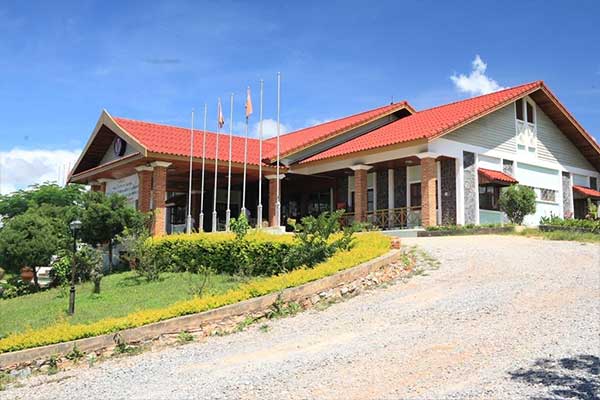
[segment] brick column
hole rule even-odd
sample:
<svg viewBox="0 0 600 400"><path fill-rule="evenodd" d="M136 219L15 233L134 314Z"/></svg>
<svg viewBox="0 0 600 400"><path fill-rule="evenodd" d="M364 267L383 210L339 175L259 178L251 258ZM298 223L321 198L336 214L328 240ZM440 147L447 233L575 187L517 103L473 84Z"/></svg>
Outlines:
<svg viewBox="0 0 600 400"><path fill-rule="evenodd" d="M151 164L154 167L153 174L152 199L154 215L154 219L152 227L152 232L153 236L162 235L166 233L166 208L165 204L167 180L167 169L172 163L158 161Z"/></svg>
<svg viewBox="0 0 600 400"><path fill-rule="evenodd" d="M421 176L422 206L421 211L422 225L426 227L437 225L436 204L436 180L437 176L436 161L434 157L425 157L421 159L421 170L422 178Z"/></svg>
<svg viewBox="0 0 600 400"><path fill-rule="evenodd" d="M152 206L151 204L152 192L152 177L154 168L149 166L140 166L136 168L138 176L138 210L141 212L146 213L150 211Z"/></svg>
<svg viewBox="0 0 600 400"><path fill-rule="evenodd" d="M366 218L368 205L367 202L367 171L373 167L366 165L356 165L351 167L350 167L354 172L354 194L354 204L355 222L365 222Z"/></svg>
<svg viewBox="0 0 600 400"><path fill-rule="evenodd" d="M101 183L97 181L96 181L89 182L89 183L92 192L102 192L103 187Z"/></svg>
<svg viewBox="0 0 600 400"><path fill-rule="evenodd" d="M100 186L98 191L102 193L106 194L106 187L108 182L112 181L112 179L105 178L101 178L97 181L99 185Z"/></svg>
<svg viewBox="0 0 600 400"><path fill-rule="evenodd" d="M277 175L266 175L265 177L269 182L269 200L268 205L269 227L277 227L281 225L281 221L277 221L276 214L277 190ZM280 174L278 179L282 180L285 176L285 174ZM281 191L281 185L280 187L280 193Z"/></svg>

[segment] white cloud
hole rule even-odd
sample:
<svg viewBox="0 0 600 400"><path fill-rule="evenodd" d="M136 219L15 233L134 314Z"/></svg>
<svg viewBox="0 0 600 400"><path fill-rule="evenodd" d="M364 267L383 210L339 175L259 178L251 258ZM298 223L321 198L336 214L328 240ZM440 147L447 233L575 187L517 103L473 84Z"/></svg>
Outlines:
<svg viewBox="0 0 600 400"><path fill-rule="evenodd" d="M458 75L454 74L450 78L453 82L455 86L460 92L467 93L473 96L485 94L504 89L504 87L500 86L495 80L486 75L487 64L483 61L479 55L476 56L472 63L472 69L469 75L462 74Z"/></svg>
<svg viewBox="0 0 600 400"><path fill-rule="evenodd" d="M80 150L44 150L38 149L28 150L15 148L6 152L0 152L0 194L6 194L21 189L26 188L31 185L50 181L64 183L67 177L68 171L74 164L80 154Z"/></svg>
<svg viewBox="0 0 600 400"><path fill-rule="evenodd" d="M263 119L263 138L267 139L268 138L276 136L277 132L277 121L272 119ZM249 136L252 137L258 138L259 132L259 121L251 123L249 129ZM245 122L234 122L234 134L242 136L245 131ZM281 134L284 134L290 131L289 127L282 123L280 125Z"/></svg>

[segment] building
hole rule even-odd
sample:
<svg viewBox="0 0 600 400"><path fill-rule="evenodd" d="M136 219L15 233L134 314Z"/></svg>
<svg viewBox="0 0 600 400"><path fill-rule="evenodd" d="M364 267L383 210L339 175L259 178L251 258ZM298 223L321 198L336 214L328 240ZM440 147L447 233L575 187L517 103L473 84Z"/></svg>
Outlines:
<svg viewBox="0 0 600 400"><path fill-rule="evenodd" d="M501 187L517 183L534 187L537 197L537 211L524 222L534 226L542 216L584 217L589 200L599 201L600 147L541 80L497 92L416 112L406 101L396 103L286 134L281 136L281 171L282 221L333 209L346 209L345 220L367 221L384 228L502 222L503 216L497 207ZM124 194L140 211L154 211L153 233L158 234L180 231L185 224L189 171L190 129L113 117L104 110L71 174L70 181L91 185L93 190ZM276 152L275 137L263 142L261 160L258 139L248 139L248 190L246 206L253 220L257 212L259 165L263 175L262 193L264 219L275 225ZM227 205L227 179L229 136L208 131L206 141L206 162L204 208L204 229L209 230L214 198L221 227L224 222ZM234 136L232 146L232 179L231 208L233 218L240 212L244 146L244 137ZM201 204L202 131L196 131L193 165L192 213L197 229ZM217 190L214 194L215 163L217 171ZM216 140L220 140L219 151L215 156Z"/></svg>

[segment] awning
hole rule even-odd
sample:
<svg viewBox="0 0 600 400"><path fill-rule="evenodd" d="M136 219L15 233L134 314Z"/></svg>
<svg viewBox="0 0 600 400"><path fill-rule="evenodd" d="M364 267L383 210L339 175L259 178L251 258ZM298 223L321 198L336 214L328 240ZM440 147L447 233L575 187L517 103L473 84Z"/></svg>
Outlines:
<svg viewBox="0 0 600 400"><path fill-rule="evenodd" d="M502 172L483 168L478 169L479 180L479 184L486 184L509 185L516 184L519 182L512 177Z"/></svg>
<svg viewBox="0 0 600 400"><path fill-rule="evenodd" d="M577 185L573 185L573 191L582 195L587 198L600 199L600 191L598 191L594 189L582 186Z"/></svg>

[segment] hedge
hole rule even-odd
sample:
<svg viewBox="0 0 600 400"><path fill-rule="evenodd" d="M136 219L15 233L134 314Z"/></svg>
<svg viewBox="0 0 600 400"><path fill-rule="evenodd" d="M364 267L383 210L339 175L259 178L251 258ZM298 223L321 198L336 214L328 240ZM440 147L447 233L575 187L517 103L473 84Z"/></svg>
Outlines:
<svg viewBox="0 0 600 400"><path fill-rule="evenodd" d="M540 226L546 225L552 227L559 227L564 228L575 231L580 231L589 232L597 234L600 234L600 219L593 220L589 219L564 219L557 216L553 216L549 217L542 217L540 220Z"/></svg>
<svg viewBox="0 0 600 400"><path fill-rule="evenodd" d="M293 236L289 235L275 235L255 231L247 234L243 239L237 239L233 233L219 233L215 234L203 233L188 235L177 235L157 237L149 240L149 245L153 246L156 253L157 261L163 271L176 272L185 271L187 267L198 261L218 273L235 274L241 272L251 275L272 275L283 272L282 267L284 257L295 244Z"/></svg>
<svg viewBox="0 0 600 400"><path fill-rule="evenodd" d="M336 253L330 259L319 264L313 268L300 268L290 272L268 277L258 278L222 294L205 296L175 303L165 308L139 311L120 318L108 318L89 324L78 324L72 325L67 322L60 322L48 327L14 334L0 340L0 353L8 352L101 335L136 327L180 316L202 312L282 290L287 288L301 285L336 273L385 254L390 249L390 238L378 232L358 233L355 245L351 250ZM272 237L275 242L290 240L279 237ZM167 241L176 239L163 239Z"/></svg>

